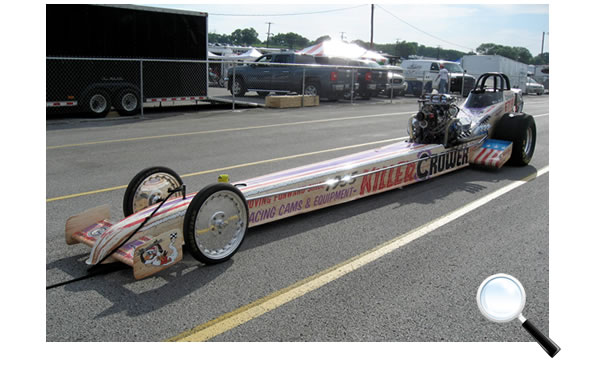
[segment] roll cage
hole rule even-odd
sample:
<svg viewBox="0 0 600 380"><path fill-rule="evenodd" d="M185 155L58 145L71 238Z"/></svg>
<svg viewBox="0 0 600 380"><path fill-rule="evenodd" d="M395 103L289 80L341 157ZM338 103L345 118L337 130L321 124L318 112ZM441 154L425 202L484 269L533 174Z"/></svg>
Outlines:
<svg viewBox="0 0 600 380"><path fill-rule="evenodd" d="M503 91L510 91L510 81L507 75L500 73L484 73L477 80L475 86L471 92L465 104L466 108L481 108L504 101ZM488 85L488 81L493 82L492 88Z"/></svg>

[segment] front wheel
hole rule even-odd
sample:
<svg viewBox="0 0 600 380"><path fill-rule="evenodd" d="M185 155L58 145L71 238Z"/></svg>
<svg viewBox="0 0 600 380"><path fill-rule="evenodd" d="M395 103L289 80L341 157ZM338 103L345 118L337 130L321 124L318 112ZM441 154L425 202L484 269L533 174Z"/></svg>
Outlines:
<svg viewBox="0 0 600 380"><path fill-rule="evenodd" d="M527 114L519 113L505 114L494 129L493 138L506 141L510 141L513 143L512 152L508 164L519 166L526 166L531 160L535 149L536 141L536 125L532 116Z"/></svg>
<svg viewBox="0 0 600 380"><path fill-rule="evenodd" d="M248 226L248 208L243 194L236 187L226 183L219 183L207 186L195 195L186 212L184 220L183 229L186 250L195 258L204 264L216 264L228 260L237 252L245 237Z"/></svg>
<svg viewBox="0 0 600 380"><path fill-rule="evenodd" d="M231 87L231 91L232 95L240 97L245 95L246 91L245 85L243 80L240 78L236 78L233 82Z"/></svg>
<svg viewBox="0 0 600 380"><path fill-rule="evenodd" d="M126 190L123 200L123 208L124 216L127 217L141 210L160 202L168 196L170 190L180 187L183 183L181 178L174 170L164 167L150 167L139 172L130 182Z"/></svg>

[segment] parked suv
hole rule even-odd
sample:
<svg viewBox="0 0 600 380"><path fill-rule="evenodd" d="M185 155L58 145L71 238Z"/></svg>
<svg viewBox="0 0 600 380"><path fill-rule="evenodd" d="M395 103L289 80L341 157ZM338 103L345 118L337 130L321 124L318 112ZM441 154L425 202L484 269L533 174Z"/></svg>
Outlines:
<svg viewBox="0 0 600 380"><path fill-rule="evenodd" d="M342 99L345 92L350 91L352 79L351 69L340 69L333 67L317 67L289 65L284 64L304 64L309 65L318 63L314 56L294 53L277 53L263 55L250 64L235 68L235 78L233 78L233 69L228 69L228 82L227 87L234 96L242 96L249 91L255 91L261 96L267 96L271 91L279 94L292 93L302 93L304 76L304 95L317 95L323 98L332 99Z"/></svg>
<svg viewBox="0 0 600 380"><path fill-rule="evenodd" d="M422 59L420 60L405 60L401 63L401 67L404 71L404 76L408 86L407 92L414 94L415 96L419 96L424 92L430 92L434 89L439 89L439 80L436 79L439 73L440 67L442 63L449 72L450 81L449 86L449 92L453 92L462 93L463 96L467 96L469 92L473 87L475 83L475 77L467 75L459 63L440 60L432 60ZM464 89L462 84L463 78L465 82Z"/></svg>

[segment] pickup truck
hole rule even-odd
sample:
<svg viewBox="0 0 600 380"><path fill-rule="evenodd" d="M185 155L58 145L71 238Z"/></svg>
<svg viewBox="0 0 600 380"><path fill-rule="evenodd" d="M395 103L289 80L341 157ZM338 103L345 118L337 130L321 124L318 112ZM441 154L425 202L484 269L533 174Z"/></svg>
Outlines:
<svg viewBox="0 0 600 380"><path fill-rule="evenodd" d="M356 75L355 81L359 84L355 91L354 97L360 97L364 99L369 99L388 90L389 86L389 75L388 70L382 67L375 62L370 60L350 59L334 57L316 57L320 59L320 63L330 65L338 65L355 67ZM349 91L345 94L345 99L350 99L351 95Z"/></svg>
<svg viewBox="0 0 600 380"><path fill-rule="evenodd" d="M255 91L261 96L265 96L272 92L279 94L294 93L302 94L303 76L304 76L304 95L315 95L332 100L342 99L345 93L350 91L352 84L352 70L333 67L285 65L287 64L308 65L320 64L314 56L294 53L275 53L261 56L251 63L235 68L235 79L233 75L233 68L228 70L227 85L228 90L235 96L243 96L246 92Z"/></svg>

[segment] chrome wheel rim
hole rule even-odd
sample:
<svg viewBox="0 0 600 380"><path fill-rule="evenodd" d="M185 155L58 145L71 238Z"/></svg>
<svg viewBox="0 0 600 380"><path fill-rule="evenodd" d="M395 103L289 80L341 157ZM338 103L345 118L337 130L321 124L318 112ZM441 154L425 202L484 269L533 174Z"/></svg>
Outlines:
<svg viewBox="0 0 600 380"><path fill-rule="evenodd" d="M245 201L234 192L227 190L222 190L211 194L202 204L196 216L194 224L194 231L195 241L198 248L204 255L211 259L216 260L222 259L234 253L241 243L245 235L247 219L247 214L245 206Z"/></svg>
<svg viewBox="0 0 600 380"><path fill-rule="evenodd" d="M121 105L124 110L129 112L133 111L137 108L138 104L138 100L136 95L132 93L127 93L122 97L121 101Z"/></svg>
<svg viewBox="0 0 600 380"><path fill-rule="evenodd" d="M307 95L312 96L316 96L317 94L317 88L313 85L308 85L305 89L305 90L304 94Z"/></svg>
<svg viewBox="0 0 600 380"><path fill-rule="evenodd" d="M527 128L526 133L525 139L523 143L523 157L528 157L531 151L531 150L533 143L533 133L531 128Z"/></svg>
<svg viewBox="0 0 600 380"><path fill-rule="evenodd" d="M235 95L239 95L241 90L241 84L236 79L233 84L233 92Z"/></svg>
<svg viewBox="0 0 600 380"><path fill-rule="evenodd" d="M91 111L95 113L101 113L105 111L108 105L107 99L106 99L104 95L100 94L95 94L90 98L89 105Z"/></svg>
<svg viewBox="0 0 600 380"><path fill-rule="evenodd" d="M147 177L137 188L134 195L132 208L134 213L160 202L168 196L168 189L174 189L180 186L179 181L173 176L167 173L159 172L160 173L155 173ZM175 197L180 195L180 193L172 195Z"/></svg>

